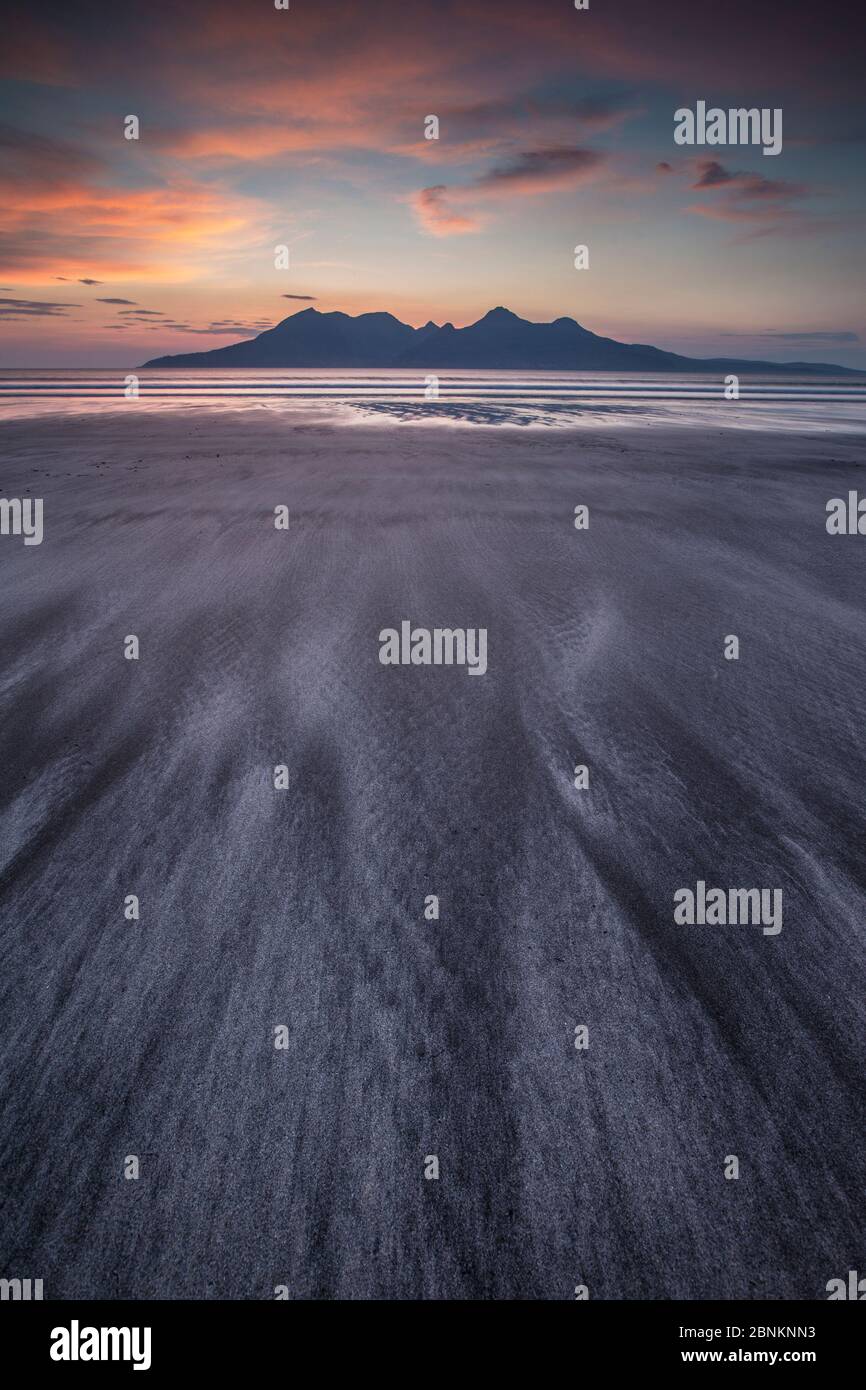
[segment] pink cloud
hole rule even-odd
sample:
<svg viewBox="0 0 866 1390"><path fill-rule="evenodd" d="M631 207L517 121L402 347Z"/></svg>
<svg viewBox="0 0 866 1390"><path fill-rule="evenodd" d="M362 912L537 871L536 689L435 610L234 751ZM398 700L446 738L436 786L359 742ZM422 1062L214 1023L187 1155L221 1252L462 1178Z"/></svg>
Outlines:
<svg viewBox="0 0 866 1390"><path fill-rule="evenodd" d="M408 199L423 229L434 235L444 237L478 231L484 224L483 205L493 202L541 196L573 188L597 176L605 165L605 157L589 149L564 147L521 152L507 162L492 168L467 185L438 185L426 188L412 195Z"/></svg>
<svg viewBox="0 0 866 1390"><path fill-rule="evenodd" d="M478 216L460 214L453 209L448 200L448 190L444 185L423 189L410 196L409 201L422 228L430 234L439 237L445 237L475 232L480 230L483 224Z"/></svg>

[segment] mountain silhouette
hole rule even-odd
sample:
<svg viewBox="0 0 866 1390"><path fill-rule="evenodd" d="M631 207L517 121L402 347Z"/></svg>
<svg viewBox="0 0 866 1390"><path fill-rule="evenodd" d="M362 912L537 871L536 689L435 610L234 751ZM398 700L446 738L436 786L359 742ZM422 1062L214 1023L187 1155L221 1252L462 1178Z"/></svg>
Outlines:
<svg viewBox="0 0 866 1390"><path fill-rule="evenodd" d="M478 369L744 373L765 371L863 375L855 370L824 363L792 362L783 363L729 358L696 359L641 344L628 344L594 334L568 316L549 323L530 323L500 305L475 323L457 330L450 322L440 327L431 321L417 330L385 312L368 313L355 317L339 312L324 313L312 308L299 311L254 338L208 351L163 356L146 361L145 367L355 368Z"/></svg>

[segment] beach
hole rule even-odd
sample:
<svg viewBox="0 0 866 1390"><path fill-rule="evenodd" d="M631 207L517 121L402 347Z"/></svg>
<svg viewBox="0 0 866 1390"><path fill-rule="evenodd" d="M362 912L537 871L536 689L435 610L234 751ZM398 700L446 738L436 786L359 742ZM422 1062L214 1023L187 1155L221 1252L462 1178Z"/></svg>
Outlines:
<svg viewBox="0 0 866 1390"><path fill-rule="evenodd" d="M375 1298L618 1299L825 1298L826 1282L862 1265L866 1032L864 931L864 538L827 535L826 502L866 488L862 431L735 429L719 425L546 428L377 417L335 422L316 409L138 408L0 419L0 496L44 499L43 543L1 537L0 866L3 936L2 1270L43 1279L49 1298ZM381 664L379 633L402 624L486 630L486 669ZM782 927L675 923L674 893L697 884L782 890Z"/></svg>

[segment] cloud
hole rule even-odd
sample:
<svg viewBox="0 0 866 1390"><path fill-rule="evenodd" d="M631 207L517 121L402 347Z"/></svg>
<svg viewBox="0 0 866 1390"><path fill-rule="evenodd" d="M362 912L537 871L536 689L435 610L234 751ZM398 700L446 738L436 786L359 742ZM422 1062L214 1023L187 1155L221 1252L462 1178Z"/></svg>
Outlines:
<svg viewBox="0 0 866 1390"><path fill-rule="evenodd" d="M718 161L713 160L699 161L700 175L696 182L691 185L694 189L700 188L713 187L731 182L734 176L727 171Z"/></svg>
<svg viewBox="0 0 866 1390"><path fill-rule="evenodd" d="M672 167L670 163L666 161L659 161L655 167L657 172L664 173L668 173L672 172Z"/></svg>
<svg viewBox="0 0 866 1390"><path fill-rule="evenodd" d="M262 331L258 326L237 324L230 327L216 325L199 328L186 328L188 332L199 335L220 336L256 336Z"/></svg>
<svg viewBox="0 0 866 1390"><path fill-rule="evenodd" d="M80 279L79 282L80 283L87 286L95 286L100 285L104 282L94 279Z"/></svg>
<svg viewBox="0 0 866 1390"><path fill-rule="evenodd" d="M750 171L729 169L714 158L696 160L693 167L698 176L690 185L691 189L710 197L713 201L691 204L685 209L688 213L712 220L739 224L746 227L746 241L783 231L787 234L810 235L821 229L830 230L827 221L814 216L806 216L796 204L811 192L806 185L783 180L771 179Z"/></svg>
<svg viewBox="0 0 866 1390"><path fill-rule="evenodd" d="M293 164L341 163L361 150L404 155L418 159L456 163L492 155L529 140L552 145L573 141L577 132L598 132L610 129L637 112L634 95L606 95L554 100L526 91L514 97L511 85L503 97L467 105L450 99L439 78L435 83L440 99L437 103L441 139L425 140L414 88L396 91L371 103L369 80L354 72L345 92L344 117L334 117L340 106L323 73L321 88L307 77L292 94L297 116L290 125L280 119L276 108L267 120L251 119L249 113L215 126L201 125L189 129L168 127L152 129L148 137L161 153L186 162L200 160L215 163L277 161L290 156ZM253 97L254 104L270 105L270 96L258 86ZM285 102L283 88L279 89L279 107ZM241 96L240 105L246 107L246 96Z"/></svg>
<svg viewBox="0 0 866 1390"><path fill-rule="evenodd" d="M4 186L12 191L17 198L38 194L49 185L57 189L74 188L87 178L95 178L104 168L103 162L93 154L58 138L46 136L0 122L0 173Z"/></svg>
<svg viewBox="0 0 866 1390"><path fill-rule="evenodd" d="M76 56L61 25L45 21L43 13L38 16L30 5L9 0L9 4L4 9L4 39L0 55L0 77L36 81L44 85L67 85L76 81Z"/></svg>
<svg viewBox="0 0 866 1390"><path fill-rule="evenodd" d="M132 301L122 298L97 298L95 302L100 303L118 305L135 305L137 301Z"/></svg>
<svg viewBox="0 0 866 1390"><path fill-rule="evenodd" d="M284 293L281 297L285 299L307 301L313 301L317 299L317 296L292 294Z"/></svg>
<svg viewBox="0 0 866 1390"><path fill-rule="evenodd" d="M476 181L474 188L485 195L516 194L535 195L574 187L596 173L604 162L604 156L590 149L576 147L530 150L519 155L506 165L495 167Z"/></svg>
<svg viewBox="0 0 866 1390"><path fill-rule="evenodd" d="M581 147L556 147L517 153L508 163L495 166L466 185L435 185L416 192L407 199L422 229L434 236L443 237L476 232L485 225L484 205L497 200L537 196L571 189L592 178L604 167L605 159L600 153Z"/></svg>
<svg viewBox="0 0 866 1390"><path fill-rule="evenodd" d="M34 317L61 317L65 315L68 309L81 307L81 305L47 301L38 301L10 298L0 298L0 317L8 319Z"/></svg>
<svg viewBox="0 0 866 1390"><path fill-rule="evenodd" d="M443 237L478 232L483 224L477 216L461 214L455 211L448 201L448 190L443 184L421 190L410 196L409 201L418 220L423 229L432 235L439 237Z"/></svg>
<svg viewBox="0 0 866 1390"><path fill-rule="evenodd" d="M216 253L233 254L240 236L255 236L263 219L262 204L212 181L205 183L186 177L163 177L159 182L133 187L110 183L111 169L99 159L68 144L0 125L0 180L4 185L4 197L0 206L0 272L15 270L20 276L44 273L50 267L59 282L80 277L55 273L58 262L72 268L87 262L110 278L177 280L204 273ZM90 278L79 283L100 285L105 280Z"/></svg>
<svg viewBox="0 0 866 1390"><path fill-rule="evenodd" d="M389 152L434 162L458 163L505 155L528 142L541 149L573 144L576 136L609 130L639 112L633 93L596 95L583 98L553 99L530 90L514 96L457 106L437 104L440 127L440 140L423 139L419 129L410 141L403 139L389 145ZM417 125L416 114L407 112L401 126L411 121Z"/></svg>
<svg viewBox="0 0 866 1390"><path fill-rule="evenodd" d="M102 330L127 332L134 335L143 333L158 334L164 331L174 334L201 336L213 336L233 339L258 336L260 332L273 326L271 322L252 324L234 323L228 324L219 322L204 326L198 326L178 321L165 321L158 323L127 320L123 322L118 322L101 325Z"/></svg>
<svg viewBox="0 0 866 1390"><path fill-rule="evenodd" d="M225 321L215 321L208 325L201 327L179 322L167 322L157 325L148 325L149 331L158 332L165 329L175 332L187 333L195 335L230 337L246 336L250 337L257 336L260 332L273 326L271 322L250 324Z"/></svg>
<svg viewBox="0 0 866 1390"><path fill-rule="evenodd" d="M852 331L814 331L788 332L772 330L761 332L737 333L723 332L719 336L742 339L786 341L806 344L813 343L847 344L860 342L860 335Z"/></svg>
<svg viewBox="0 0 866 1390"><path fill-rule="evenodd" d="M239 119L235 124L197 129L161 129L153 132L153 141L159 152L185 161L198 160L227 162L234 161L253 162L275 160L284 155L313 155L339 148L345 149L360 148L381 149L385 141L383 128L371 122L352 125L331 120L315 121L307 128L286 127L272 122L262 124Z"/></svg>
<svg viewBox="0 0 866 1390"><path fill-rule="evenodd" d="M164 319L159 322L154 322L148 319L134 319L128 318L122 321L101 325L104 330L158 334L164 331L174 334L186 334L198 336L213 336L227 338L254 337L264 330L273 328L273 320L246 321L232 320L216 320L203 325L196 325L188 322L171 319Z"/></svg>
<svg viewBox="0 0 866 1390"><path fill-rule="evenodd" d="M406 5L405 0L379 0L375 6L337 0L327 5L292 7L291 17L274 11L272 4L238 5L236 0L189 0L172 10L171 24L155 24L147 6L118 7L115 0L88 0L86 24L78 6L7 0L0 74L44 84L83 86L97 72L110 75L122 91L137 79L153 94L167 88L231 113L284 112L290 91L293 124L308 125L315 110L326 111L329 78L334 110L355 114L365 94L373 110L391 97L434 91L459 105L467 90L479 90L479 101L503 99L543 71L597 81L605 78L693 86L696 72L707 86L720 93L765 90L767 105L774 92L860 95L864 45L860 8L853 0L836 0L831 24L820 6L781 0L728 0L723 24L712 7L695 5L693 0L666 0L663 24L644 0L621 0L586 17L565 2L526 4L526 0L465 0L443 7L442 23L431 23L427 7ZM369 99L369 74L376 74L376 97Z"/></svg>
<svg viewBox="0 0 866 1390"><path fill-rule="evenodd" d="M808 191L804 185L778 180L769 179L755 173L744 171L729 171L715 159L698 161L699 178L690 186L696 190L721 187L735 189L740 197L755 198L785 199L802 196Z"/></svg>

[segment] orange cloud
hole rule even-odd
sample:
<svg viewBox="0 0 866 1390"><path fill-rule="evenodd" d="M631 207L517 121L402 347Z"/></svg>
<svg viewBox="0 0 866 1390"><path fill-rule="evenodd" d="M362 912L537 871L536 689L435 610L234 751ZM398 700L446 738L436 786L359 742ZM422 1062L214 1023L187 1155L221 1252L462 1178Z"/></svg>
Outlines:
<svg viewBox="0 0 866 1390"><path fill-rule="evenodd" d="M156 132L154 139L161 153L184 159L227 159L245 161L268 160L283 154L324 151L332 151L335 147L382 148L377 143L377 133L367 128L344 125L317 124L304 128L288 128L273 124L255 124L240 122L235 125L201 129Z"/></svg>
<svg viewBox="0 0 866 1390"><path fill-rule="evenodd" d="M481 230L482 222L477 216L457 213L447 202L447 188L441 185L424 189L412 194L408 200L422 228L433 236L444 237L475 232Z"/></svg>
<svg viewBox="0 0 866 1390"><path fill-rule="evenodd" d="M67 145L4 128L0 129L0 167L5 195L0 200L0 274L16 283L38 283L59 277L100 279L122 276L146 279L177 280L188 277L220 251L231 252L241 234L249 241L259 234L263 214L257 203L213 184L186 178L138 188L105 187L101 181L109 173L96 158Z"/></svg>

